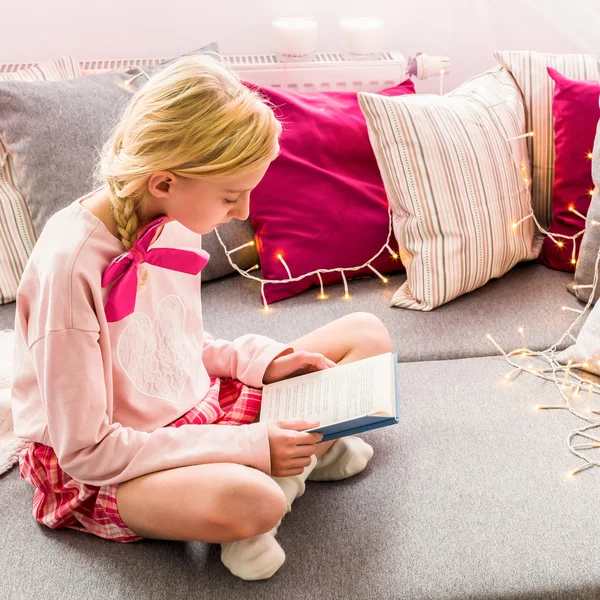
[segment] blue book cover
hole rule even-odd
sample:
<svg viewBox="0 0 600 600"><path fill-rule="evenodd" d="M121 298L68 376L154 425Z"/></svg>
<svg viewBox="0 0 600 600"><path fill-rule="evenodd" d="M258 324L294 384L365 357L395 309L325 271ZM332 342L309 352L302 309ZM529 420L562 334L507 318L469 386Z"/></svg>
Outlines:
<svg viewBox="0 0 600 600"><path fill-rule="evenodd" d="M316 416L322 410L331 415L331 406L328 406L329 396L334 397L340 382L338 378L337 387L331 388L331 374L325 371L325 377L319 377L318 372L302 376L267 386L263 390L263 407L261 411L261 421L303 418L324 421ZM346 419L323 425L305 431L310 432L315 431L323 434L323 442L399 423L399 399L397 369L397 353L391 353L336 367L331 371L338 371L337 375L345 375L344 367L353 365L357 367L360 362L370 361L377 364L376 375L382 379L389 375L393 397L382 401L382 408L391 404L395 414L381 414L381 407L377 412L365 413ZM374 396L376 392L377 382L370 389L364 381L360 385L367 386L356 393ZM372 406L377 399L370 398ZM292 386L296 388L294 392L289 391Z"/></svg>

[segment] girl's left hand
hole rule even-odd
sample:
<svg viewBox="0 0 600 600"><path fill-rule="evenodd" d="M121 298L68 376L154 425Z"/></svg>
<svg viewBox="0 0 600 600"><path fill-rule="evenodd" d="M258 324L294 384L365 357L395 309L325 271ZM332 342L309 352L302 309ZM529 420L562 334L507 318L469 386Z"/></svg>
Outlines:
<svg viewBox="0 0 600 600"><path fill-rule="evenodd" d="M335 367L336 363L330 360L321 354L303 351L293 351L292 353L284 354L278 356L270 363L265 372L263 379L263 384L268 384L308 373L325 369Z"/></svg>

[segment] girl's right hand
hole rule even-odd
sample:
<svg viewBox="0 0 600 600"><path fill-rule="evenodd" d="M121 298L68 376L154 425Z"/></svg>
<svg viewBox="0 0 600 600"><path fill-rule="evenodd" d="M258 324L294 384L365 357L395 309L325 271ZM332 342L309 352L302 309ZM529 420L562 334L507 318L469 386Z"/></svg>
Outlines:
<svg viewBox="0 0 600 600"><path fill-rule="evenodd" d="M320 433L305 433L304 430L319 427L319 421L288 420L284 421L268 422L267 427L268 437L270 446L271 468L271 475L275 477L283 477L301 474L305 468L311 464L311 457L316 451L316 444L321 441L324 436Z"/></svg>

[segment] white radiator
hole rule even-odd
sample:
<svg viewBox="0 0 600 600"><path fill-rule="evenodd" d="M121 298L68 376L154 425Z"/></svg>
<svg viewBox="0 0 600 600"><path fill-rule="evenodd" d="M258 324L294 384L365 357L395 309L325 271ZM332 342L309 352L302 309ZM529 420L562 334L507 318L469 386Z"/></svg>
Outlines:
<svg viewBox="0 0 600 600"><path fill-rule="evenodd" d="M407 61L401 53L391 52L383 52L377 60L352 60L339 53L315 53L310 61L279 62L275 55L227 55L222 57L241 78L256 84L290 89L299 91L334 90L375 91L398 84L406 78ZM154 65L167 59L161 58L149 58L145 59L120 59L84 61L80 63L83 74L94 74L109 71L124 71L137 66ZM13 72L35 64L12 63L0 65L0 73Z"/></svg>

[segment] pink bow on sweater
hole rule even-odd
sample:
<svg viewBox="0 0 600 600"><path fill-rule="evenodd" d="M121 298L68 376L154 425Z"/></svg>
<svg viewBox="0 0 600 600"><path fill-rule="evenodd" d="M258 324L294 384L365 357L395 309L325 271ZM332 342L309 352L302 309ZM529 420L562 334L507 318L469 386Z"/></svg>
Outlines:
<svg viewBox="0 0 600 600"><path fill-rule="evenodd" d="M144 262L164 268L190 274L197 275L208 262L210 255L204 250L181 249L175 248L155 248L148 250L157 228L167 220L167 216L161 216L149 224L142 232L130 250L116 257L104 271L101 284L103 288L115 282L108 294L105 311L108 322L118 321L134 312L136 300L138 281L138 265Z"/></svg>

